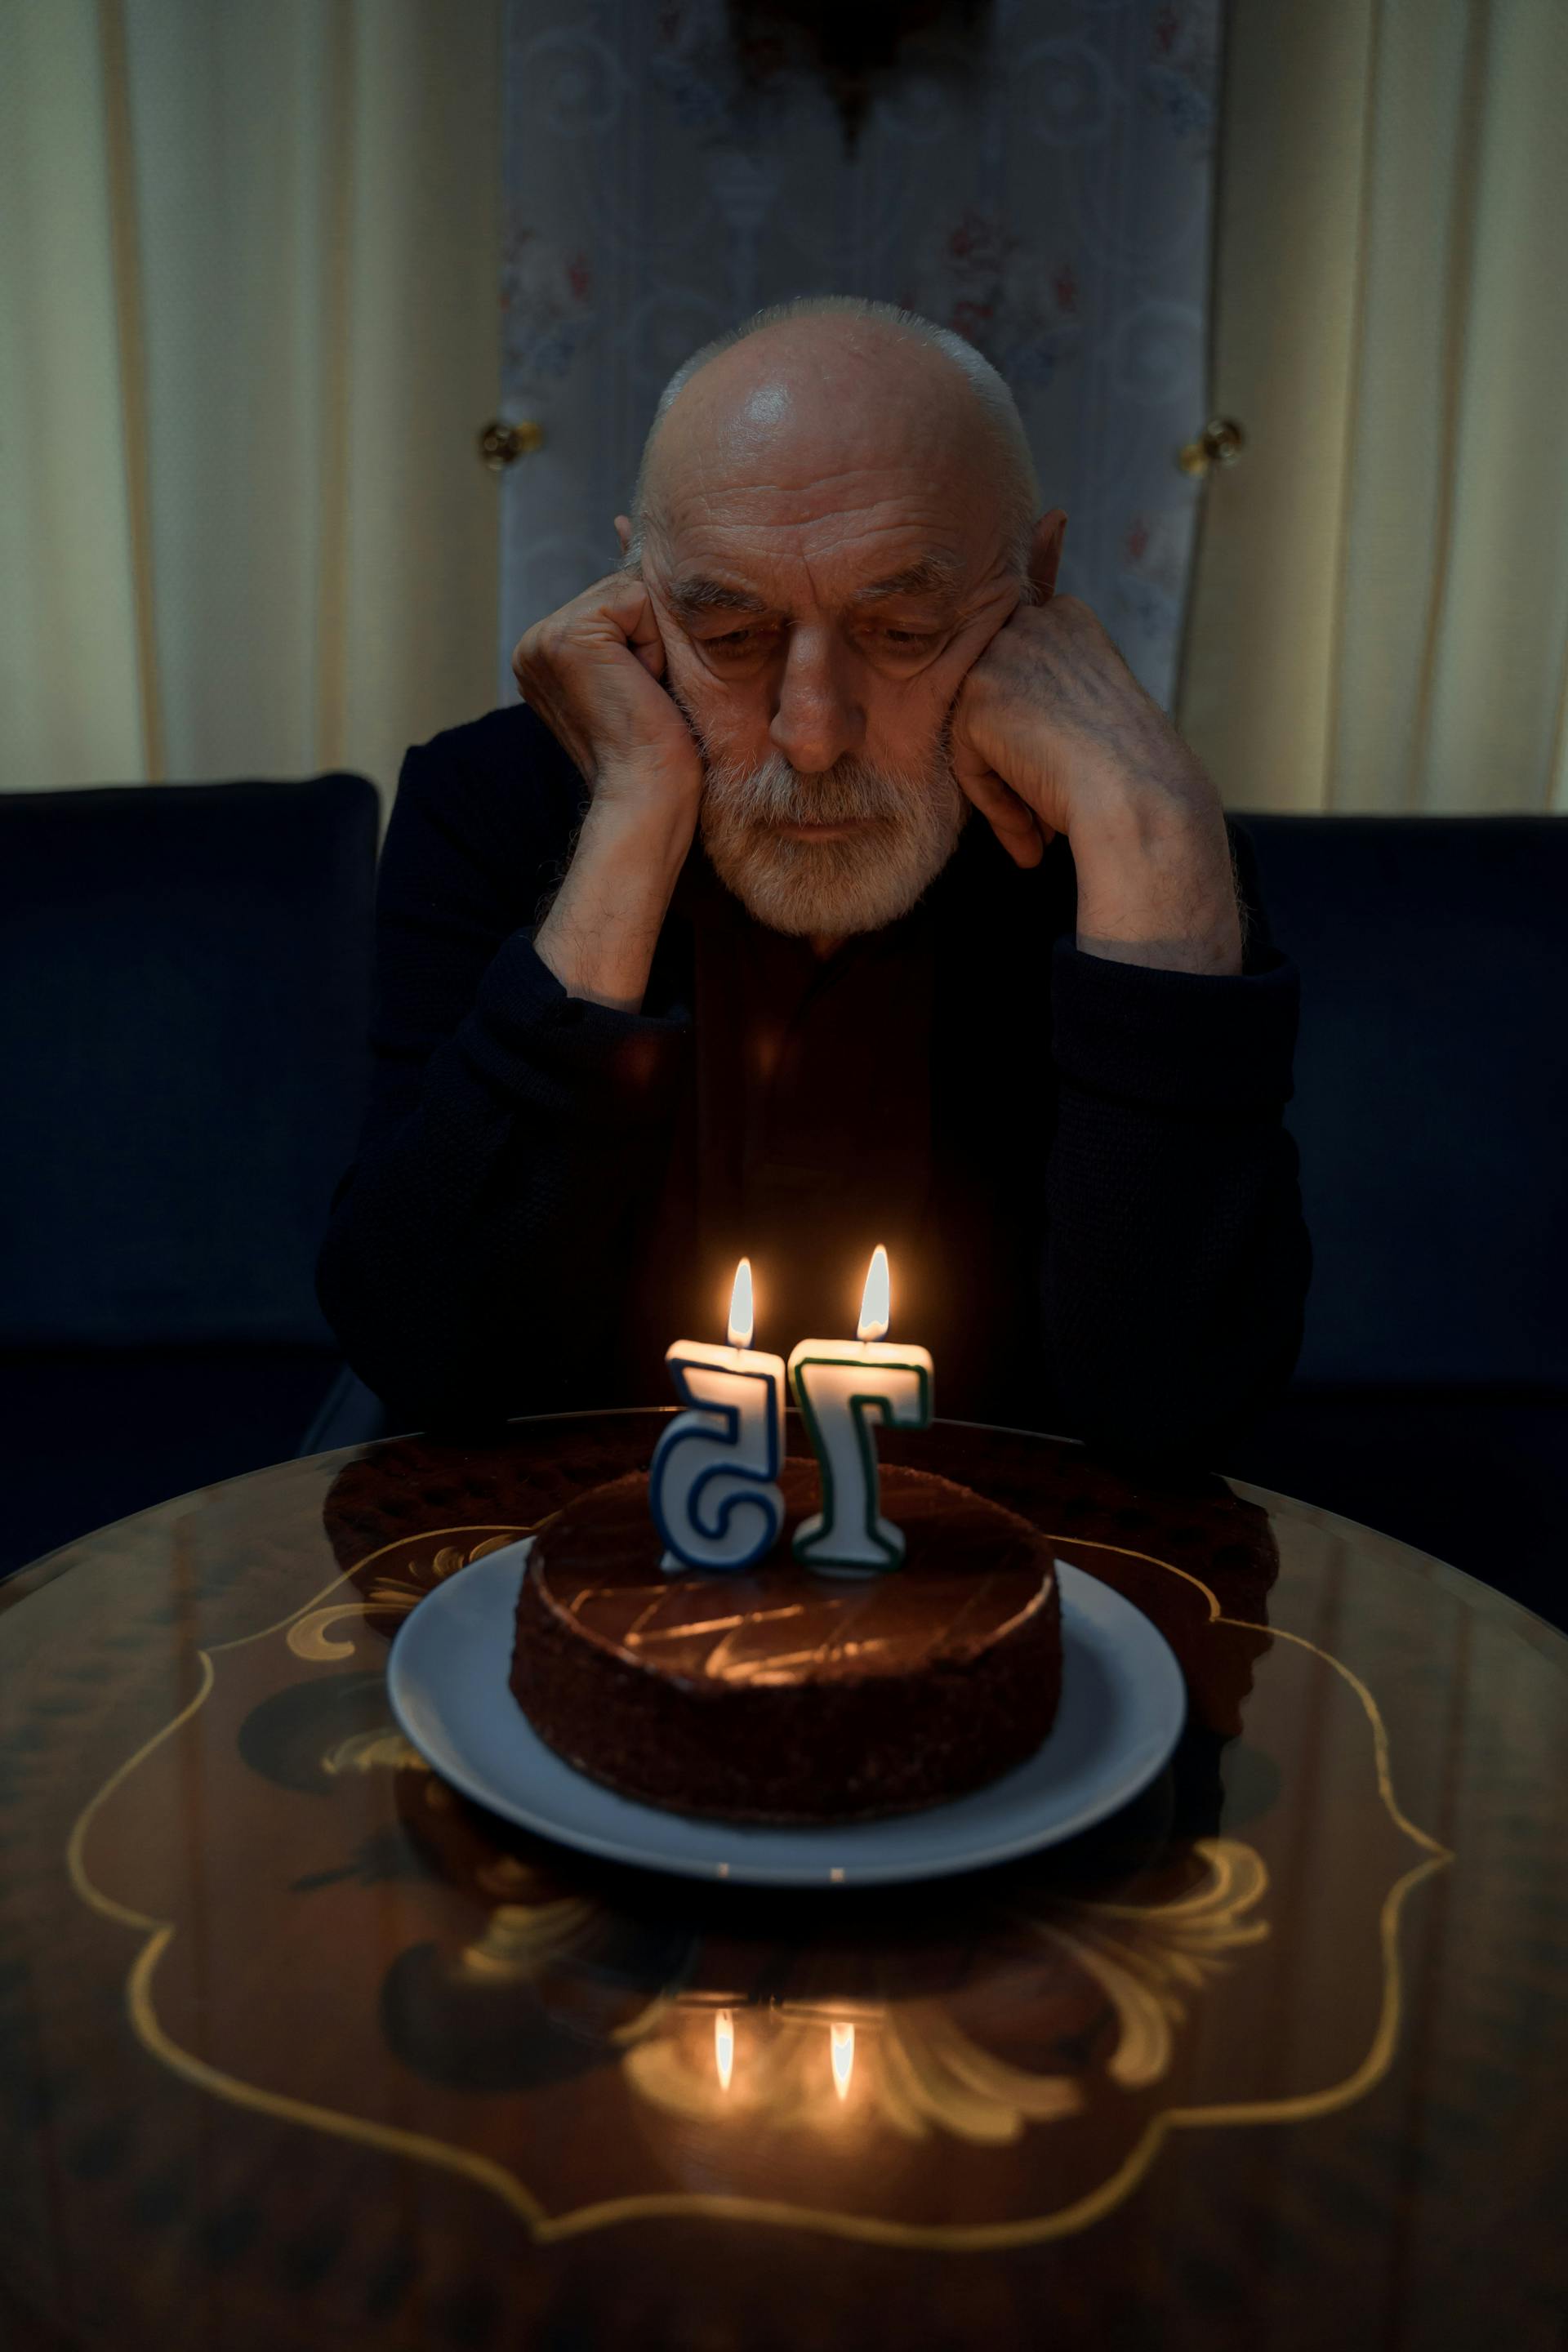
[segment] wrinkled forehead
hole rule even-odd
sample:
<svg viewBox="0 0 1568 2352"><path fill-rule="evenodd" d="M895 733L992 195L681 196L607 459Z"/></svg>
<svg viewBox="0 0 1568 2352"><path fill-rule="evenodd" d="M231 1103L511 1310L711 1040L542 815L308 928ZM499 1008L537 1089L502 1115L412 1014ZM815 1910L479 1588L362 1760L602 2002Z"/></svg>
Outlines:
<svg viewBox="0 0 1568 2352"><path fill-rule="evenodd" d="M700 562L743 542L762 558L829 563L841 551L872 555L889 573L926 556L973 554L997 519L999 470L978 405L961 379L910 360L900 375L885 365L847 365L836 364L768 373L756 383L720 376L718 363L691 381L666 416L651 457L647 486L648 516L667 564Z"/></svg>

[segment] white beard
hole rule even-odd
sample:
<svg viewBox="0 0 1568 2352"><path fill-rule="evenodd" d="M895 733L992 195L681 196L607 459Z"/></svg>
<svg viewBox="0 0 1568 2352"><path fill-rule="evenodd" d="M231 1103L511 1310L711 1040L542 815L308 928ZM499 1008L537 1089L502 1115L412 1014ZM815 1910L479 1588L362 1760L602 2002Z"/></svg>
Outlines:
<svg viewBox="0 0 1568 2352"><path fill-rule="evenodd" d="M701 843L720 878L759 923L782 933L837 938L880 929L907 914L950 861L972 809L952 772L944 738L917 768L889 773L851 756L823 776L799 776L779 753L756 765L709 754L700 821ZM862 830L837 839L816 841L789 837L776 829L780 824L867 820Z"/></svg>

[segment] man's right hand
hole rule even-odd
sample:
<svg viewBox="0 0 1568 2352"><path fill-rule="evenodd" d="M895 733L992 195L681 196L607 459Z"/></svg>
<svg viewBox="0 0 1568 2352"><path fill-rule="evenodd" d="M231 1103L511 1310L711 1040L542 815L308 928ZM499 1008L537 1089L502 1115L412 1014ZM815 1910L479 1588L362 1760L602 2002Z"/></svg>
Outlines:
<svg viewBox="0 0 1568 2352"><path fill-rule="evenodd" d="M667 654L652 601L638 573L616 570L531 627L514 648L511 666L521 695L545 721L599 799L602 794L620 801L656 802L694 824L702 779L700 751L681 709L659 681L667 671Z"/></svg>
<svg viewBox="0 0 1568 2352"><path fill-rule="evenodd" d="M616 571L527 631L513 652L512 667L520 688L583 773L593 797L564 880L534 939L535 950L570 995L621 1011L639 1012L660 928L695 832L704 770L701 751L679 707L659 683L666 672L667 654L648 591L635 572Z"/></svg>

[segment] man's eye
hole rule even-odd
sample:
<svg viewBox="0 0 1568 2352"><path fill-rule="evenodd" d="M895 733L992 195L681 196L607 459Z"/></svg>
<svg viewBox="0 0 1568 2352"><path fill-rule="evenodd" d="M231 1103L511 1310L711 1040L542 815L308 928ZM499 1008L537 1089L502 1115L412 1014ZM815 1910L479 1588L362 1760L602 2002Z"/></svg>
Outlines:
<svg viewBox="0 0 1568 2352"><path fill-rule="evenodd" d="M747 629L730 632L704 641L706 650L728 653L748 650L763 633L753 630Z"/></svg>
<svg viewBox="0 0 1568 2352"><path fill-rule="evenodd" d="M913 650L935 643L933 634L895 629L884 629L879 633L883 640L898 650Z"/></svg>

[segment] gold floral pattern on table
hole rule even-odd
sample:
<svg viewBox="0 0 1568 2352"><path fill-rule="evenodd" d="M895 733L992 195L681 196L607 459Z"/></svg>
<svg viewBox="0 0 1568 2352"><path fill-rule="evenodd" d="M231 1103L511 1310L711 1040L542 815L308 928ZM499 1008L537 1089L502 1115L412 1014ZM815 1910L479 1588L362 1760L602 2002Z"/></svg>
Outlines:
<svg viewBox="0 0 1568 2352"><path fill-rule="evenodd" d="M158 2062L215 2098L467 2178L546 2240L660 2213L815 2229L874 2242L974 2248L1060 2237L1088 2227L1131 2193L1172 2132L1311 2118L1361 2097L1393 2063L1404 2017L1401 1916L1411 1891L1451 1857L1400 1811L1387 1738L1374 1696L1348 1666L1299 1633L1228 1616L1194 1574L1111 1544L1053 1536L1075 1564L1169 1587L1194 1709L1193 1751L1112 1824L1029 1863L923 1888L780 1897L593 1865L496 1821L449 1790L399 1735L384 1695L386 1641L426 1593L529 1529L453 1526L374 1550L282 1623L198 1653L194 1696L103 1787L75 1825L68 1860L82 1900L136 1936L126 1992L133 2031ZM196 1786L224 1837L138 1847L137 1810L175 1818ZM247 2002L267 1988L268 2073L259 2081ZM1325 1843L1329 1801L1356 1836ZM227 1920L244 1921L244 1948L225 1950Z"/></svg>
<svg viewBox="0 0 1568 2352"><path fill-rule="evenodd" d="M503 1549L532 1530L516 1529L488 1537L471 1547L443 1545L427 1563L416 1556L402 1563L402 1572L392 1567L379 1573L362 1598L310 1610L289 1627L289 1644L298 1657L314 1663L345 1658L353 1654L353 1644L331 1631L347 1621L375 1615L403 1618L436 1586L479 1558Z"/></svg>
<svg viewBox="0 0 1568 2352"><path fill-rule="evenodd" d="M956 2022L941 1999L837 2004L782 2001L755 2011L712 1992L658 2000L626 2030L626 2075L640 2096L689 2119L736 2124L764 2112L773 2127L833 2128L851 2097L867 2099L882 2123L909 2139L940 2132L980 2145L1016 2139L1028 2126L1081 2114L1087 2102L1082 2072L1022 2066L997 2056ZM1266 1891L1267 1871L1254 1850L1234 1840L1201 1841L1205 1876L1189 1895L1151 1906L1067 1900L1045 1905L1030 1923L1040 1940L1073 1960L1101 1988L1114 2019L1102 2063L1108 2080L1127 2089L1149 2086L1166 2074L1191 1996L1226 1969L1228 1953L1268 1934L1265 1920L1247 1917Z"/></svg>

